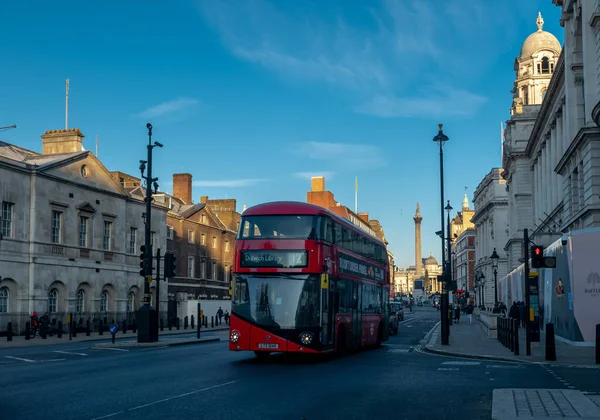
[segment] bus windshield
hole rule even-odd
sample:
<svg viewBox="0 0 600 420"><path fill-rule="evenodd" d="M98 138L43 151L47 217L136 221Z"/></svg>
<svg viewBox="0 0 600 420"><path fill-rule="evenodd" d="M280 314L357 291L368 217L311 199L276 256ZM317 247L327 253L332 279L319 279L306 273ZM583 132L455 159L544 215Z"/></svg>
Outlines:
<svg viewBox="0 0 600 420"><path fill-rule="evenodd" d="M308 215L266 215L264 216L243 216L240 225L240 230L238 234L238 239L316 239L316 217Z"/></svg>
<svg viewBox="0 0 600 420"><path fill-rule="evenodd" d="M320 276L313 274L287 275L251 275L235 274L234 282L235 288L232 303L232 313L241 318L252 321L260 326L277 329L295 329L319 327L319 298Z"/></svg>

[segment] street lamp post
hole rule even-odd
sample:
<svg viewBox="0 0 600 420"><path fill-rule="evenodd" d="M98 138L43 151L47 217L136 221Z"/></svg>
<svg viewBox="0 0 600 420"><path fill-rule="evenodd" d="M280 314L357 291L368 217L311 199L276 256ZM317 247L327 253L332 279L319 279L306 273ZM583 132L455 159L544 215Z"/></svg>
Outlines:
<svg viewBox="0 0 600 420"><path fill-rule="evenodd" d="M496 251L496 248L494 248L493 252L490 258L492 262L492 266L494 275L494 299L495 303L494 307L496 308L498 304L497 282L497 272L499 256Z"/></svg>
<svg viewBox="0 0 600 420"><path fill-rule="evenodd" d="M439 146L440 172L440 185L441 215L441 228L442 250L442 266L443 270L442 279L442 293L440 301L441 327L441 345L449 345L449 318L448 313L449 307L448 284L448 275L446 265L446 257L444 237L444 181L443 158L443 145L450 139L442 132L443 124L438 124L439 130L438 134L433 139Z"/></svg>
<svg viewBox="0 0 600 420"><path fill-rule="evenodd" d="M446 250L447 255L446 260L446 279L448 286L448 295L453 291L452 265L451 250L451 243L452 239L451 234L451 222L450 222L452 207L450 204L450 200L447 200L447 204L445 208L444 208L447 213L447 219ZM452 318L451 308L449 308L449 325L453 324Z"/></svg>
<svg viewBox="0 0 600 420"><path fill-rule="evenodd" d="M145 199L146 211L144 219L145 221L145 248L144 252L145 256L144 267L144 301L137 314L138 330L138 343L154 342L158 340L157 328L154 324L156 321L156 310L150 305L150 284L152 280L153 255L151 233L152 189L158 190L157 178L152 178L152 154L154 147L163 147L162 143L156 142L152 143L152 126L149 122L146 126L148 130L147 161L140 161L140 166L141 178L146 181L146 195ZM147 168L145 177L144 172Z"/></svg>
<svg viewBox="0 0 600 420"><path fill-rule="evenodd" d="M480 294L481 300L480 298L481 306L485 308L485 275L482 270L481 272L480 275L480 280L481 284L480 289Z"/></svg>

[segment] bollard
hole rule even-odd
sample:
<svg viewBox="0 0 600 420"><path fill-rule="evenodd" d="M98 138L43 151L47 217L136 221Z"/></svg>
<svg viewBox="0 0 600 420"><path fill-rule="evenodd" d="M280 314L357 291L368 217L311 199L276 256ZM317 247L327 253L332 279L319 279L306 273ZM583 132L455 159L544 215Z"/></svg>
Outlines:
<svg viewBox="0 0 600 420"><path fill-rule="evenodd" d="M509 322L509 349L512 353L514 350L514 324L513 319L510 319Z"/></svg>
<svg viewBox="0 0 600 420"><path fill-rule="evenodd" d="M599 365L600 365L600 324L596 324L596 364Z"/></svg>
<svg viewBox="0 0 600 420"><path fill-rule="evenodd" d="M168 319L168 330L171 331L172 329L172 317L169 316Z"/></svg>
<svg viewBox="0 0 600 420"><path fill-rule="evenodd" d="M208 328L208 318L207 316L203 316L203 321L205 329L206 328Z"/></svg>
<svg viewBox="0 0 600 420"><path fill-rule="evenodd" d="M58 321L57 326L57 338L62 338L63 332L63 325L62 321Z"/></svg>
<svg viewBox="0 0 600 420"><path fill-rule="evenodd" d="M90 336L91 330L90 324L90 320L88 319L86 322L86 336Z"/></svg>
<svg viewBox="0 0 600 420"><path fill-rule="evenodd" d="M135 333L137 332L137 321L134 319L133 321L132 332Z"/></svg>
<svg viewBox="0 0 600 420"><path fill-rule="evenodd" d="M99 335L103 335L103 322L101 318L99 321Z"/></svg>
<svg viewBox="0 0 600 420"><path fill-rule="evenodd" d="M180 319L178 316L176 319L176 329L179 330L180 328Z"/></svg>
<svg viewBox="0 0 600 420"><path fill-rule="evenodd" d="M13 337L13 331L12 322L8 322L7 329L7 341L12 341Z"/></svg>
<svg viewBox="0 0 600 420"><path fill-rule="evenodd" d="M30 322L26 322L25 335L25 340L30 340L31 330Z"/></svg>
<svg viewBox="0 0 600 420"><path fill-rule="evenodd" d="M214 328L215 324L214 320L214 316L211 316L211 328Z"/></svg>
<svg viewBox="0 0 600 420"><path fill-rule="evenodd" d="M519 356L519 342L520 344L519 335L519 322L521 321L514 319L516 320L513 320L515 327L515 334L514 351L514 355Z"/></svg>
<svg viewBox="0 0 600 420"><path fill-rule="evenodd" d="M127 323L126 319L123 320L123 324L122 328L123 334L126 334L127 330Z"/></svg>
<svg viewBox="0 0 600 420"><path fill-rule="evenodd" d="M545 360L550 361L556 361L556 348L555 343L554 324L549 322L546 326L546 337L545 356Z"/></svg>
<svg viewBox="0 0 600 420"><path fill-rule="evenodd" d="M161 333L164 329L164 319L161 317L159 321L160 327L160 328Z"/></svg>
<svg viewBox="0 0 600 420"><path fill-rule="evenodd" d="M188 318L187 314L184 318L184 329L185 331L188 327Z"/></svg>
<svg viewBox="0 0 600 420"><path fill-rule="evenodd" d="M74 319L72 318L71 317L72 322L71 320L72 326L71 325L72 331L72 337L75 338L76 338L77 334L77 325Z"/></svg>
<svg viewBox="0 0 600 420"><path fill-rule="evenodd" d="M191 319L190 324L191 329L194 329L195 325L194 321L195 323L195 321L193 313L190 318Z"/></svg>

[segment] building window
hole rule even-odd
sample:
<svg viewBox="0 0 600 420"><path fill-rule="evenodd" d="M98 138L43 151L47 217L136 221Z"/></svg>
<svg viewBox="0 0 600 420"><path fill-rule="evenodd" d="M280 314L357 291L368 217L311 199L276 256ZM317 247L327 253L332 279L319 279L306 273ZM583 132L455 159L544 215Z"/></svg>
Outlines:
<svg viewBox="0 0 600 420"><path fill-rule="evenodd" d="M154 249L156 245L156 234L155 232L151 232L151 245L152 249Z"/></svg>
<svg viewBox="0 0 600 420"><path fill-rule="evenodd" d="M83 248L87 248L88 246L88 221L89 221L88 217L82 216L80 216L79 240L79 247Z"/></svg>
<svg viewBox="0 0 600 420"><path fill-rule="evenodd" d="M58 308L57 309L58 297L58 293L57 289L51 289L48 295L48 312L51 313L56 313Z"/></svg>
<svg viewBox="0 0 600 420"><path fill-rule="evenodd" d="M0 228L1 226L0 232L2 236L8 238L12 238L13 232L13 222L14 204L7 202L2 202L1 223Z"/></svg>
<svg viewBox="0 0 600 420"><path fill-rule="evenodd" d="M168 225L167 226L167 239L172 240L173 238L173 227Z"/></svg>
<svg viewBox="0 0 600 420"><path fill-rule="evenodd" d="M550 74L550 65L548 57L543 57L541 61L541 73L544 74Z"/></svg>
<svg viewBox="0 0 600 420"><path fill-rule="evenodd" d="M135 312L135 294L134 292L130 292L128 296L128 303L127 308L128 306L128 312Z"/></svg>
<svg viewBox="0 0 600 420"><path fill-rule="evenodd" d="M105 291L103 291L101 295L100 306L100 311L103 312L108 312L108 293L105 289Z"/></svg>
<svg viewBox="0 0 600 420"><path fill-rule="evenodd" d="M202 214L201 217L201 222L202 224L206 224L207 223L207 219L205 214Z"/></svg>
<svg viewBox="0 0 600 420"><path fill-rule="evenodd" d="M226 240L225 242L224 249L225 247L225 252L229 252L229 241Z"/></svg>
<svg viewBox="0 0 600 420"><path fill-rule="evenodd" d="M81 313L85 311L85 294L84 290L79 289L77 292L76 303L76 312Z"/></svg>
<svg viewBox="0 0 600 420"><path fill-rule="evenodd" d="M136 252L136 244L137 228L132 227L130 228L129 247L129 253L131 254L135 254Z"/></svg>
<svg viewBox="0 0 600 420"><path fill-rule="evenodd" d="M218 280L218 270L217 263L213 261L212 266L212 276L213 280Z"/></svg>
<svg viewBox="0 0 600 420"><path fill-rule="evenodd" d="M229 282L229 266L225 266L224 273L224 280L225 282Z"/></svg>
<svg viewBox="0 0 600 420"><path fill-rule="evenodd" d="M218 238L214 237L212 239L212 247L213 249L217 247L217 239Z"/></svg>
<svg viewBox="0 0 600 420"><path fill-rule="evenodd" d="M107 251L111 251L112 226L112 222L106 221L104 221L104 228L103 245L103 249Z"/></svg>
<svg viewBox="0 0 600 420"><path fill-rule="evenodd" d="M195 232L192 230L188 230L188 242L193 244L194 242L195 244Z"/></svg>
<svg viewBox="0 0 600 420"><path fill-rule="evenodd" d="M8 288L4 287L0 289L0 313L6 313L8 312L9 302L9 293Z"/></svg>
<svg viewBox="0 0 600 420"><path fill-rule="evenodd" d="M193 278L194 276L194 257L188 257L188 276L189 278Z"/></svg>
<svg viewBox="0 0 600 420"><path fill-rule="evenodd" d="M202 246L206 246L206 236L207 235L203 234L202 233L200 243Z"/></svg>
<svg viewBox="0 0 600 420"><path fill-rule="evenodd" d="M201 263L201 269L200 278L205 279L206 279L206 263L207 262L203 261Z"/></svg>
<svg viewBox="0 0 600 420"><path fill-rule="evenodd" d="M61 243L61 239L62 213L58 211L54 210L52 212L52 237L51 239L53 244L59 244Z"/></svg>

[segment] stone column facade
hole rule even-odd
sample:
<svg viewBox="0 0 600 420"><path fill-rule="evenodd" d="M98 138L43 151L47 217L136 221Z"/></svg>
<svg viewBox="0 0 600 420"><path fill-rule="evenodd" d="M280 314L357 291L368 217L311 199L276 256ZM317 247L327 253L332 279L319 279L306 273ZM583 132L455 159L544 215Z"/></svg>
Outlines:
<svg viewBox="0 0 600 420"><path fill-rule="evenodd" d="M417 202L416 209L416 213L413 218L415 222L415 264L416 276L418 277L422 275L422 255L421 232L421 226L422 218L420 212L420 206Z"/></svg>

